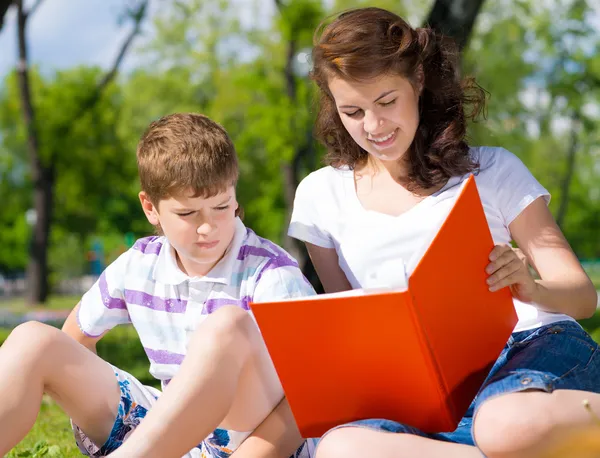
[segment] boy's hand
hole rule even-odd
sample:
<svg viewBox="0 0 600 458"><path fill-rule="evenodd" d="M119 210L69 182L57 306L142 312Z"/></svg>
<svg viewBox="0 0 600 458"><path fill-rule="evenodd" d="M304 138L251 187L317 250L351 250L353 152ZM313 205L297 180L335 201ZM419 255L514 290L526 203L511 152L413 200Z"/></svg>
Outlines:
<svg viewBox="0 0 600 458"><path fill-rule="evenodd" d="M506 245L496 245L490 254L489 258L491 262L486 268L486 272L489 276L487 280L490 291L498 291L504 287L509 286L514 297L524 302L533 302L537 291L538 286L529 270L527 260L523 254L518 250Z"/></svg>

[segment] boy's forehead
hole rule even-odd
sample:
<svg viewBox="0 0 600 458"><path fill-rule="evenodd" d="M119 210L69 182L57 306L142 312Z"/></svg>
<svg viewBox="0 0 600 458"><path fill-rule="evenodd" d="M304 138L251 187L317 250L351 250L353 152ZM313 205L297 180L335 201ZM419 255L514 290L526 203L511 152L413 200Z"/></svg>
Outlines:
<svg viewBox="0 0 600 458"><path fill-rule="evenodd" d="M207 196L197 196L195 191L191 189L160 200L161 202L167 206L189 206L193 205L197 206L205 204L211 204L220 203L231 198L231 197L235 195L235 191L233 186L229 186L216 194L209 197Z"/></svg>

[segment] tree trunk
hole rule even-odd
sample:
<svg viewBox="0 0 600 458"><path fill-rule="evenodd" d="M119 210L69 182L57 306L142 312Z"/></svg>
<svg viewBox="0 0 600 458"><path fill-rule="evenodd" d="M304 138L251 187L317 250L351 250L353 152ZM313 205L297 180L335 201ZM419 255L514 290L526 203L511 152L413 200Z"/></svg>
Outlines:
<svg viewBox="0 0 600 458"><path fill-rule="evenodd" d="M48 253L51 225L56 171L52 155L45 159L40 156L35 110L32 100L30 84L26 35L27 20L43 1L37 0L27 12L24 8L24 0L14 0L17 7L18 25L17 29L18 37L19 60L17 70L21 96L23 117L27 135L27 145L33 185L33 205L35 216L31 238L27 275L28 300L30 304L40 304L46 301L49 292L48 273ZM140 24L147 10L148 0L141 0L137 7L129 10L129 15L133 18L135 26L124 42L112 66L99 82L94 92L90 94L80 104L71 121L66 123L57 131L58 135L67 136L75 120L82 116L98 102L105 87L116 77L118 69L135 36L140 33Z"/></svg>
<svg viewBox="0 0 600 458"><path fill-rule="evenodd" d="M13 4L13 0L0 0L0 30L1 32L4 22L4 18L7 12L9 7Z"/></svg>
<svg viewBox="0 0 600 458"><path fill-rule="evenodd" d="M17 28L18 38L19 60L17 70L21 96L23 118L27 134L27 148L31 170L34 192L33 207L36 215L31 236L29 259L27 271L28 300L30 304L42 303L46 300L48 293L48 274L47 249L49 237L52 205L52 190L54 179L54 171L51 165L46 167L40 156L35 111L32 101L29 79L27 48L25 33L28 14L23 8L23 0L17 0L18 30Z"/></svg>
<svg viewBox="0 0 600 458"><path fill-rule="evenodd" d="M455 40L461 50L465 47L471 34L476 18L485 0L436 0L432 8L424 25L430 27Z"/></svg>
<svg viewBox="0 0 600 458"><path fill-rule="evenodd" d="M297 261L305 276L318 293L323 293L323 288L308 254L305 244L298 240L287 236L287 229L289 225L293 208L295 192L300 180L300 170L303 157L314 153L312 129L307 137L305 146L300 141L296 144L291 162L282 163L283 187L286 212L282 245ZM296 77L293 64L297 53L297 42L293 32L286 49L286 63L284 69L284 75L286 83L286 94L294 106L298 106ZM274 0L279 11L284 7L280 0ZM291 130L295 131L300 127L292 125Z"/></svg>
<svg viewBox="0 0 600 458"><path fill-rule="evenodd" d="M579 149L579 129L581 122L581 117L580 113L576 111L572 116L572 127L569 148L567 152L566 167L565 174L561 182L560 191L560 201L556 219L558 226L562 228L566 217L569 198L570 189L575 170L575 163L577 150Z"/></svg>

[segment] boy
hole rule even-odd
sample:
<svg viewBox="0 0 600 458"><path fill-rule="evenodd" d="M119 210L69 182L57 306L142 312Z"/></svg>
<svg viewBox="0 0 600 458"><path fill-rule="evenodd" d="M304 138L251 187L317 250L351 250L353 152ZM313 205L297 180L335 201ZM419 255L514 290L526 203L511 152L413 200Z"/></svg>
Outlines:
<svg viewBox="0 0 600 458"><path fill-rule="evenodd" d="M289 456L301 443L277 376L259 332L249 312L248 303L315 294L288 253L246 228L239 218L235 190L238 175L238 165L234 147L224 129L201 114L173 114L152 123L141 138L136 152L141 185L140 202L147 217L161 235L141 239L109 266L68 317L61 332L48 326L32 322L16 327L0 350L0 391L3 401L0 406L0 457L21 440L36 420L43 392L49 394L71 418L79 450L88 456L139 457L198 457ZM133 323L151 363L149 372L161 382L164 392L146 387L129 374L108 364L95 354L96 343L115 325ZM308 456L308 447L305 443L295 456Z"/></svg>

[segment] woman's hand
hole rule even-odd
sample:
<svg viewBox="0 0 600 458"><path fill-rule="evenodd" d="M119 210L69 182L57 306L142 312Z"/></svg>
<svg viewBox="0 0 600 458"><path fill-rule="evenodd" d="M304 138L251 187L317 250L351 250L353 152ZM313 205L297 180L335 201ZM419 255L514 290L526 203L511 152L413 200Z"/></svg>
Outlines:
<svg viewBox="0 0 600 458"><path fill-rule="evenodd" d="M510 287L511 292L514 297L524 302L533 302L538 290L538 286L529 269L527 260L524 254L518 249L514 249L508 245L496 245L489 256L490 262L486 268L486 272L489 276L487 280L490 291L497 291L507 286Z"/></svg>

